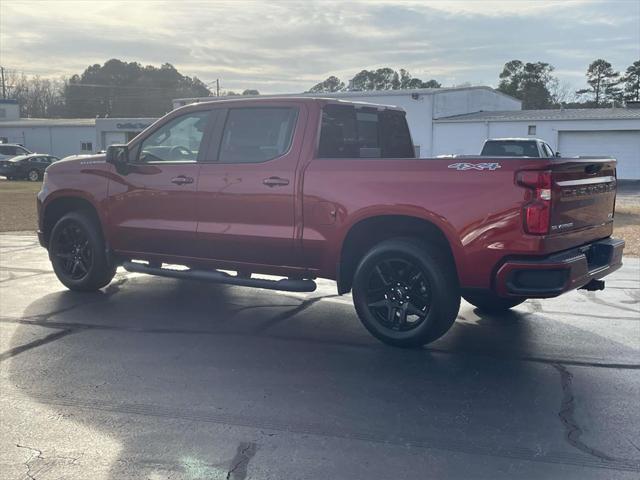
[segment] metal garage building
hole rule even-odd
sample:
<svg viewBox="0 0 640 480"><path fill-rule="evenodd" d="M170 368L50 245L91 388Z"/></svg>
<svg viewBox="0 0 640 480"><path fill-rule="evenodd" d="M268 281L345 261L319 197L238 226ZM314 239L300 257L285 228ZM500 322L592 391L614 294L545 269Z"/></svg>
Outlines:
<svg viewBox="0 0 640 480"><path fill-rule="evenodd" d="M0 121L0 136L4 142L21 144L33 152L50 154L61 158L68 155L93 153L95 145L95 119L19 119L19 120Z"/></svg>
<svg viewBox="0 0 640 480"><path fill-rule="evenodd" d="M434 140L433 151L435 155L452 154L478 154L486 138L514 137L542 138L563 156L612 156L618 160L618 177L622 179L640 179L640 108L624 108L504 111L480 112L434 119Z"/></svg>

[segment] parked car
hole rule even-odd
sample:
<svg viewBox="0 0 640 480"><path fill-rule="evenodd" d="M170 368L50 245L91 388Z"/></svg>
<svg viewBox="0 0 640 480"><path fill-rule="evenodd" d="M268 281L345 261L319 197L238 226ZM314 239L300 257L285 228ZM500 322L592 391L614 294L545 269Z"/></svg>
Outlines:
<svg viewBox="0 0 640 480"><path fill-rule="evenodd" d="M17 144L4 144L0 143L0 160L8 159L20 155L27 155L32 153L31 151L21 145Z"/></svg>
<svg viewBox="0 0 640 480"><path fill-rule="evenodd" d="M480 309L501 312L532 298L554 297L572 289L601 290L605 285L601 279L621 266L624 241L611 238L616 187L616 161L611 159L582 159L481 157L458 159L416 159L404 111L392 107L314 98L254 98L193 104L171 112L126 145L110 146L105 155L62 160L50 166L38 199L39 239L48 252L58 279L71 290L94 291L109 284L121 264L126 270L168 277L289 291L314 291L316 277L336 280L339 295L352 291L355 308L364 326L381 341L401 347L419 346L436 340L447 332L456 319L462 296ZM254 274L277 275L284 279L254 278ZM182 270L163 265L186 265Z"/></svg>
<svg viewBox="0 0 640 480"><path fill-rule="evenodd" d="M547 158L557 157L561 156L558 152L554 152L548 144L541 139L519 138L498 138L496 139L489 139L485 141L481 152L481 156L507 157L520 157Z"/></svg>
<svg viewBox="0 0 640 480"><path fill-rule="evenodd" d="M31 181L38 181L43 178L45 169L52 163L60 159L54 156L39 154L30 154L26 155L21 155L5 160L0 160L0 175L5 176L9 180L25 179Z"/></svg>

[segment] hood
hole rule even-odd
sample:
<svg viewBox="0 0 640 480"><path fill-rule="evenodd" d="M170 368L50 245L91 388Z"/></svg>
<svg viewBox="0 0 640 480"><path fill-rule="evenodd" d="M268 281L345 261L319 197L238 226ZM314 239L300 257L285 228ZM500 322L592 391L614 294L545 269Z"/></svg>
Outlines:
<svg viewBox="0 0 640 480"><path fill-rule="evenodd" d="M89 164L94 163L101 163L106 161L106 156L103 154L79 154L75 155L72 155L65 157L59 160L54 163L71 162L77 162Z"/></svg>
<svg viewBox="0 0 640 480"><path fill-rule="evenodd" d="M28 156L24 155L17 155L19 156L15 156L8 158L2 159L5 161L16 163L20 162L28 158Z"/></svg>
<svg viewBox="0 0 640 480"><path fill-rule="evenodd" d="M106 163L106 156L103 154L97 154L95 155L76 155L68 156L60 160L54 162L46 168L46 173L66 172L64 171L81 170L92 165L101 165Z"/></svg>

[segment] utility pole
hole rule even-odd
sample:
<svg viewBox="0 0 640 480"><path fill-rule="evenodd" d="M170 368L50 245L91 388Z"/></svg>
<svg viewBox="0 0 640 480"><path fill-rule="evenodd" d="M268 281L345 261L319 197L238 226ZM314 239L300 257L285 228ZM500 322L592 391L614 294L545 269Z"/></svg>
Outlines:
<svg viewBox="0 0 640 480"><path fill-rule="evenodd" d="M0 72L2 88L2 98L5 99L6 99L6 89L4 71L4 67L0 66Z"/></svg>
<svg viewBox="0 0 640 480"><path fill-rule="evenodd" d="M216 79L216 96L219 97L220 95L220 90L219 79ZM3 81L3 87L4 85L4 79Z"/></svg>

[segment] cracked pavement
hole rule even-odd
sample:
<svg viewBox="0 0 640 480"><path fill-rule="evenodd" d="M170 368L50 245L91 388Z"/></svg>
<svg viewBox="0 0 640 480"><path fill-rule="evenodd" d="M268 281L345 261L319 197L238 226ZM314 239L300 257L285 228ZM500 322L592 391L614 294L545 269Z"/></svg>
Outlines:
<svg viewBox="0 0 640 480"><path fill-rule="evenodd" d="M120 272L112 284L96 295L67 292L53 275L45 253L31 234L0 234L0 476L4 479L248 479L527 478L638 478L640 470L640 260L631 258L608 280L605 292L573 292L557 299L528 301L502 317L481 314L464 302L456 325L443 339L421 350L397 350L378 343L360 325L348 296L336 296L334 283L321 281L313 294L294 294L173 280Z"/></svg>

